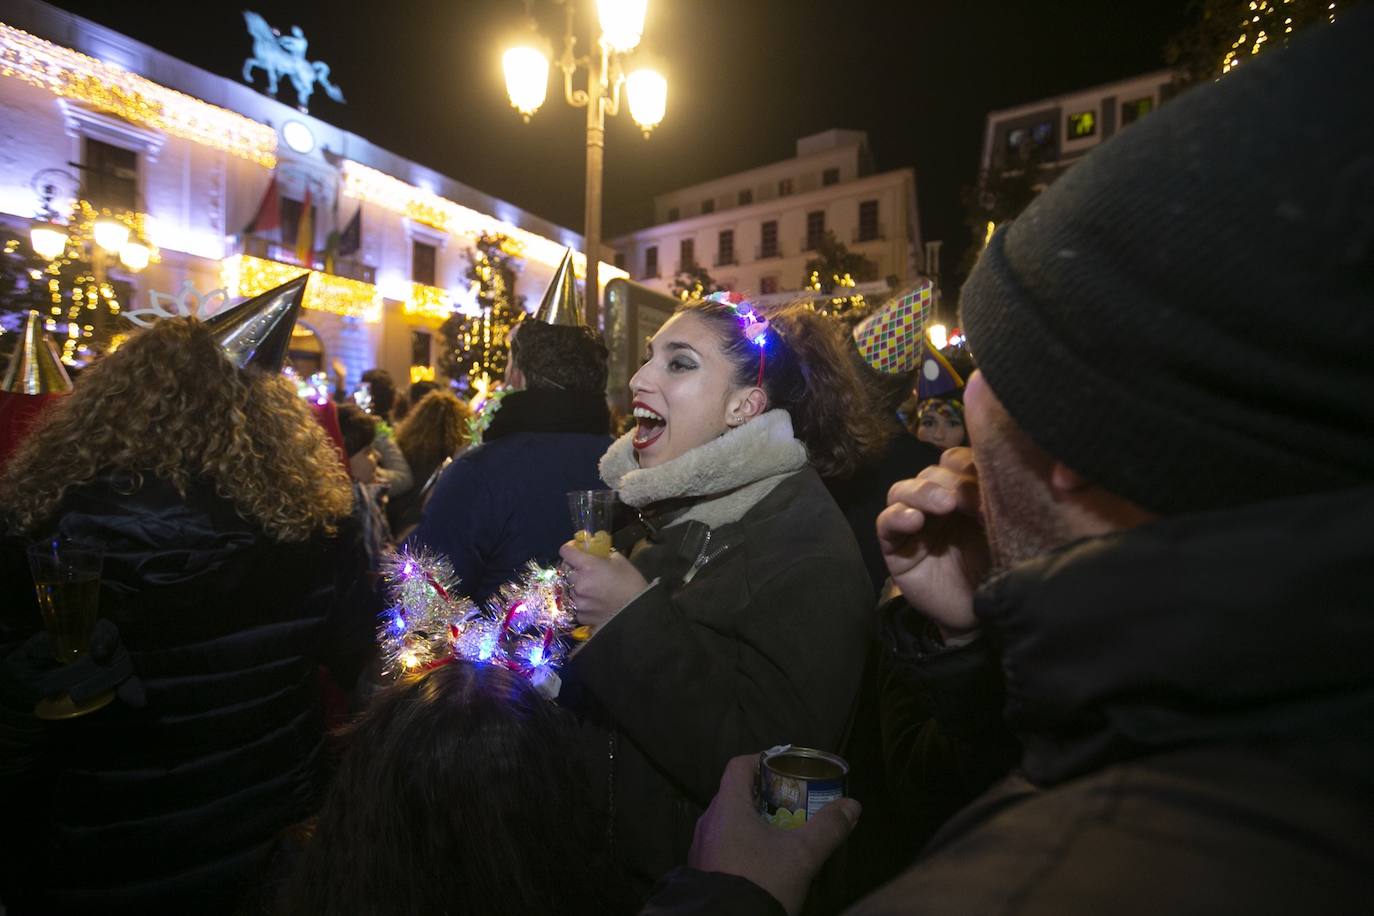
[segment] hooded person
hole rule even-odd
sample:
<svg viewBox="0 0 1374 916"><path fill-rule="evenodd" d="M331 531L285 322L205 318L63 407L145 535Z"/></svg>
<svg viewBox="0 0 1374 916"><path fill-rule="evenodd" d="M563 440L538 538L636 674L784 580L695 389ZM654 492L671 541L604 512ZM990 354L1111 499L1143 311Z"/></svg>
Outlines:
<svg viewBox="0 0 1374 916"><path fill-rule="evenodd" d="M4 466L10 456L27 436L46 407L55 399L71 392L72 382L61 362L56 347L44 332L42 314L31 310L26 317L24 331L11 358L0 387L0 467Z"/></svg>
<svg viewBox="0 0 1374 916"><path fill-rule="evenodd" d="M1365 913L1374 897L1374 537L1374 209L1374 119L1348 116L1345 100L1374 94L1374 10L1351 10L1224 76L1186 92L1087 154L990 240L961 293L963 325L979 365L964 394L972 448L946 451L940 465L897 487L879 523L900 602L939 630L905 657L939 708L967 718L970 696L940 672L983 666L1004 676L1006 719L1025 745L1018 771L952 817L904 874L850 910L856 916L929 913ZM771 910L702 901L656 913L797 911L814 864L846 834L845 802L785 838L758 833L747 809L748 760L738 760L699 829L698 866L747 877L772 893Z"/></svg>
<svg viewBox="0 0 1374 916"><path fill-rule="evenodd" d="M512 333L506 380L508 388L478 446L469 449L451 463L439 479L408 542L426 546L448 557L469 596L479 602L517 575L529 561L555 562L560 545L573 534L566 493L601 487L596 464L611 442L605 393L608 351L599 334L585 324L569 249L556 272L533 319L520 322Z"/></svg>
<svg viewBox="0 0 1374 916"><path fill-rule="evenodd" d="M0 895L12 913L231 912L279 829L311 813L321 783L324 733L320 665L345 688L368 660L377 605L365 579L361 544L350 520L352 493L334 447L279 368L304 289L303 279L209 319L169 318L133 335L120 349L90 367L73 393L57 401L0 474L6 538L0 546L4 600L0 602L0 793L7 827L0 836ZM103 549L98 622L89 654L62 668L53 661L25 558L26 543L70 540ZM38 699L116 689L110 705L67 722L34 719Z"/></svg>

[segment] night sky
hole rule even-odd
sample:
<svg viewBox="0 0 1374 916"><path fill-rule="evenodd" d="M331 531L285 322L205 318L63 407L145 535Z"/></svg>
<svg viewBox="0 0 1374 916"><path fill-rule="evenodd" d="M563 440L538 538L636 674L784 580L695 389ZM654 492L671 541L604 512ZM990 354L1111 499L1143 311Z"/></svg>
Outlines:
<svg viewBox="0 0 1374 916"><path fill-rule="evenodd" d="M650 0L643 45L669 80L668 111L663 125L646 142L625 113L607 124L605 219L606 236L648 224L653 194L792 156L796 138L833 127L867 130L878 170L915 166L924 239L945 239L945 269L953 269L968 242L959 192L975 180L986 112L1160 68L1165 41L1189 19L1189 0L1124 3L1105 0L888 0ZM342 107L316 91L311 114L579 232L582 228L584 112L567 107L553 81L544 107L527 126L507 103L498 58L523 17L521 0L404 0L316 3L263 0L110 3L106 0L63 0L57 4L213 72L237 79L251 47L240 11L253 8L284 33L298 23L310 41L308 58L328 62L348 101ZM548 0L535 0L534 10L556 51L561 48L563 9ZM595 0L581 0L581 51L590 39ZM295 101L285 80L278 98Z"/></svg>

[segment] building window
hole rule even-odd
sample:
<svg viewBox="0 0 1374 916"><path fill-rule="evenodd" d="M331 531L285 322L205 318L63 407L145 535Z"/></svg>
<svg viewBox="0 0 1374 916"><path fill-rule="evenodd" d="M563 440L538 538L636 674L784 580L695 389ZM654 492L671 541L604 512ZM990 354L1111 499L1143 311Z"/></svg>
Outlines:
<svg viewBox="0 0 1374 916"><path fill-rule="evenodd" d="M680 209L677 207L670 207L667 211L667 221L672 222L677 221L680 217Z"/></svg>
<svg viewBox="0 0 1374 916"><path fill-rule="evenodd" d="M807 213L806 220L806 227L805 250L815 250L820 246L825 234L825 211L812 211Z"/></svg>
<svg viewBox="0 0 1374 916"><path fill-rule="evenodd" d="M869 241L881 238L879 222L878 200L866 200L859 203L859 210L858 241Z"/></svg>
<svg viewBox="0 0 1374 916"><path fill-rule="evenodd" d="M689 238L680 240L679 270L685 270L695 264L694 245L694 239Z"/></svg>
<svg viewBox="0 0 1374 916"><path fill-rule="evenodd" d="M1121 121L1123 125L1132 123L1152 111L1154 106L1153 97L1148 96L1122 103L1121 112Z"/></svg>
<svg viewBox="0 0 1374 916"><path fill-rule="evenodd" d="M761 223L761 234L759 258L769 258L779 256L778 239L778 224L775 219Z"/></svg>
<svg viewBox="0 0 1374 916"><path fill-rule="evenodd" d="M753 202L753 192L751 188L739 191L738 196L738 204L742 206L750 204Z"/></svg>
<svg viewBox="0 0 1374 916"><path fill-rule="evenodd" d="M840 170L837 168L826 168L822 174L822 186L828 186L838 184L840 180Z"/></svg>
<svg viewBox="0 0 1374 916"><path fill-rule="evenodd" d="M430 286L436 286L436 262L437 250L435 246L413 238L412 243L412 281L418 283Z"/></svg>
<svg viewBox="0 0 1374 916"><path fill-rule="evenodd" d="M775 275L771 276L765 276L760 279L760 284L759 291L761 295L766 295L778 292L778 282L779 278Z"/></svg>
<svg viewBox="0 0 1374 916"><path fill-rule="evenodd" d="M650 278L660 276L658 258L658 246L648 246L645 250L645 267L644 276Z"/></svg>
<svg viewBox="0 0 1374 916"><path fill-rule="evenodd" d="M138 154L134 151L113 145L88 137L85 140L85 164L86 189L91 203L97 208L107 208L114 211L132 211L137 209L138 189Z"/></svg>
<svg viewBox="0 0 1374 916"><path fill-rule="evenodd" d="M726 265L736 263L734 239L734 230L723 230L719 232L718 239L717 265Z"/></svg>
<svg viewBox="0 0 1374 916"><path fill-rule="evenodd" d="M412 351L411 366L432 366L432 334L427 331L413 330L411 336Z"/></svg>
<svg viewBox="0 0 1374 916"><path fill-rule="evenodd" d="M1067 119L1066 126L1067 134L1070 139L1079 139L1093 136L1096 132L1096 113L1092 110L1070 114Z"/></svg>
<svg viewBox="0 0 1374 916"><path fill-rule="evenodd" d="M715 199L707 199L702 201L701 206L701 214L709 214L714 212L715 208Z"/></svg>
<svg viewBox="0 0 1374 916"><path fill-rule="evenodd" d="M778 180L778 196L787 196L793 194L793 180L790 178L786 178Z"/></svg>

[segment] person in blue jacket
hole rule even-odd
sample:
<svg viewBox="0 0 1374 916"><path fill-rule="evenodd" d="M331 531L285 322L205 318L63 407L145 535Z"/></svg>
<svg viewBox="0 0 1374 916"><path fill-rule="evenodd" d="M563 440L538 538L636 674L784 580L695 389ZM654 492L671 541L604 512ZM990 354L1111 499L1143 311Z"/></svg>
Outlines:
<svg viewBox="0 0 1374 916"><path fill-rule="evenodd" d="M521 323L512 337L506 379L510 392L503 397L482 442L456 459L441 477L409 542L447 555L462 583L463 592L479 603L516 576L529 560L557 563L559 548L573 534L566 493L578 489L603 489L597 464L611 443L609 413L605 396L608 351L599 334L585 325L570 282L559 282L566 274L561 268L535 319Z"/></svg>

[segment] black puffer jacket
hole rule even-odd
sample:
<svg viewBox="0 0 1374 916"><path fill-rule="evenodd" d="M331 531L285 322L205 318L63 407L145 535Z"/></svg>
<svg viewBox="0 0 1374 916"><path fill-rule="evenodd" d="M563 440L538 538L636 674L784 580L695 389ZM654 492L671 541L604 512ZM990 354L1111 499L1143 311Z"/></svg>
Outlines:
<svg viewBox="0 0 1374 916"><path fill-rule="evenodd" d="M106 545L100 614L115 623L146 688L147 706L138 710L119 702L77 720L39 724L12 692L7 698L0 750L7 868L3 898L14 912L228 913L278 830L312 812L322 771L321 662L347 682L367 659L375 610L357 532L346 526L339 536L292 544L274 542L203 483L182 500L164 480L106 479L68 494L52 532ZM40 627L21 544L9 542L3 552L3 642L11 648Z"/></svg>
<svg viewBox="0 0 1374 916"><path fill-rule="evenodd" d="M725 765L732 756L783 743L840 750L854 710L865 651L871 635L873 602L864 568L849 528L814 470L806 468L786 478L738 520L710 530L695 520L660 529L633 553L632 562L653 585L610 620L567 664L565 701L586 717L596 787L610 787L616 855L645 889L666 870L685 861L696 820L716 790ZM628 554L645 529L636 525L617 533L617 547ZM694 559L710 557L684 584Z"/></svg>

